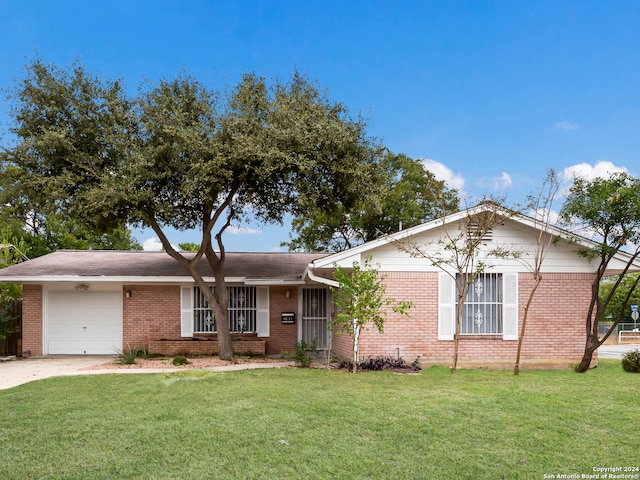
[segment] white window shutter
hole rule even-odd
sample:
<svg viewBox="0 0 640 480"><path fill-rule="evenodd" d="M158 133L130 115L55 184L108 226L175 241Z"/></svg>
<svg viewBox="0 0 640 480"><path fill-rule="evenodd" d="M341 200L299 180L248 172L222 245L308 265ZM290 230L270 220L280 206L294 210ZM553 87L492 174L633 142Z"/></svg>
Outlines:
<svg viewBox="0 0 640 480"><path fill-rule="evenodd" d="M256 325L257 337L269 337L270 335L269 301L269 287L257 287L256 297L257 299Z"/></svg>
<svg viewBox="0 0 640 480"><path fill-rule="evenodd" d="M193 286L181 287L181 337L193 337Z"/></svg>
<svg viewBox="0 0 640 480"><path fill-rule="evenodd" d="M503 340L518 340L519 333L518 332L518 273L509 273L507 274L503 274Z"/></svg>
<svg viewBox="0 0 640 480"><path fill-rule="evenodd" d="M439 311L438 328L438 340L454 340L455 310L455 283L452 277L446 273L440 272L438 289L439 303L438 307Z"/></svg>

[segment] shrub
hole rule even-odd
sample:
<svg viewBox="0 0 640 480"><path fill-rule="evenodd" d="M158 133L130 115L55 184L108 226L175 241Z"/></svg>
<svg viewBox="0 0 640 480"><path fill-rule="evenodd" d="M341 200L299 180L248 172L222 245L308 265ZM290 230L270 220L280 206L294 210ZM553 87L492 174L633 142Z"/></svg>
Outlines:
<svg viewBox="0 0 640 480"><path fill-rule="evenodd" d="M311 358L311 353L315 353L317 351L315 341L309 344L302 340L300 340L294 344L294 353L284 352L281 356L284 358L293 359L296 366L304 368L310 367L312 359Z"/></svg>
<svg viewBox="0 0 640 480"><path fill-rule="evenodd" d="M420 371L421 369L418 357L411 364L407 363L403 358L379 357L374 358L370 357L369 359L358 362L358 369L362 370L379 371L383 370L404 371ZM344 361L339 363L338 368L353 371L353 363L350 361Z"/></svg>
<svg viewBox="0 0 640 480"><path fill-rule="evenodd" d="M191 364L184 355L176 355L173 359L172 363L176 366L181 366L189 364Z"/></svg>
<svg viewBox="0 0 640 480"><path fill-rule="evenodd" d="M629 372L636 373L640 372L640 350L636 349L637 350L632 350L625 353L622 358L622 367L625 371Z"/></svg>
<svg viewBox="0 0 640 480"><path fill-rule="evenodd" d="M139 349L132 348L128 347L127 350L118 350L117 353L118 361L123 364L127 364L130 365L135 364L137 358L139 354Z"/></svg>

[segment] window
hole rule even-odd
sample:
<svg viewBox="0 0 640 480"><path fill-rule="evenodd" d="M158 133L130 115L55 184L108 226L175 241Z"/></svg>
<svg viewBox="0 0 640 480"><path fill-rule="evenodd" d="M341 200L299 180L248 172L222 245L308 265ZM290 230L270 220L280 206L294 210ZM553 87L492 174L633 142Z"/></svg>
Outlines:
<svg viewBox="0 0 640 480"><path fill-rule="evenodd" d="M227 289L228 303L227 316L229 324L229 328L232 333L256 333L257 302L256 299L256 287L238 286L229 286ZM200 289L196 286L193 290L193 333L216 333L216 329L214 316ZM216 287L211 287L212 291Z"/></svg>
<svg viewBox="0 0 640 480"><path fill-rule="evenodd" d="M463 310L461 322L461 335L501 335L503 332L503 309L502 274L491 273L489 274L477 274L475 278L470 286L463 306Z"/></svg>

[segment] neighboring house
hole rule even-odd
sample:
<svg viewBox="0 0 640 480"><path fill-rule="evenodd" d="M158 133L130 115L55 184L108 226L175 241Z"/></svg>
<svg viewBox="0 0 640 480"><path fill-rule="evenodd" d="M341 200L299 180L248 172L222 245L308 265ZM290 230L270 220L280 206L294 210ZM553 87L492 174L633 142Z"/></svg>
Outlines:
<svg viewBox="0 0 640 480"><path fill-rule="evenodd" d="M331 348L337 356L350 357L352 339L344 335L329 335L328 326L333 311L329 289L335 264L347 269L370 256L384 277L389 297L413 302L409 317L390 314L381 333L365 330L360 341L361 358L387 355L438 363L449 362L452 355L456 305L453 278L423 258L414 258L397 247L416 242L428 248L443 248L437 244L447 230L462 228L469 212L463 211L333 255L306 253L227 253L225 272L229 297L228 320L234 335L234 351L273 354L293 350L296 340L315 341L318 348ZM60 251L0 270L0 282L23 283L23 352L30 354L111 354L120 349L145 347L151 353L212 353L217 351L215 324L195 283L170 256L162 252ZM503 209L504 219L492 229L478 256L498 246L521 253L521 259L486 259L493 266L477 279L462 327L459 360L513 361L526 300L534 280L526 265L535 250L538 233L534 220L520 215L512 217ZM576 254L577 245L566 240L567 232L552 228L551 234L557 237L543 265L543 279L531 306L522 355L523 362L575 362L581 358L585 341L585 321L597 265ZM628 258L622 253L611 263L609 274L618 273ZM199 264L207 282L214 282L205 259ZM585 239L577 239L581 246L594 245Z"/></svg>

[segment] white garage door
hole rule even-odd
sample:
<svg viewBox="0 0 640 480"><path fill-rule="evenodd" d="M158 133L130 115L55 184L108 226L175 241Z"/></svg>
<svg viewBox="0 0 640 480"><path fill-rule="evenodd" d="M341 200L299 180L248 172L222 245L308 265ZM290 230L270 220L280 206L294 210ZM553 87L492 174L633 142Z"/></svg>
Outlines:
<svg viewBox="0 0 640 480"><path fill-rule="evenodd" d="M47 298L47 317L48 321L47 334L48 354L113 354L122 349L122 295L121 291L113 292L77 292L49 292Z"/></svg>

